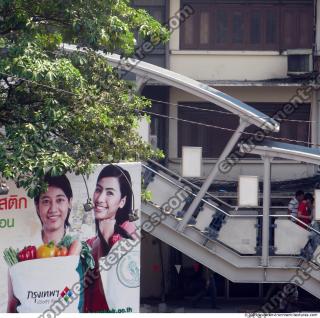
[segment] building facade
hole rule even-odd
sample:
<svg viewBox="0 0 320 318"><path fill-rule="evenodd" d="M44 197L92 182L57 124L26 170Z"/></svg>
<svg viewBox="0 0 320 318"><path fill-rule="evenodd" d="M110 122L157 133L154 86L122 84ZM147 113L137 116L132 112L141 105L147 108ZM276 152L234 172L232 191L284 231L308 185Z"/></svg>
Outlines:
<svg viewBox="0 0 320 318"><path fill-rule="evenodd" d="M320 11L319 1L307 0L157 0L148 1L135 0L133 5L147 10L157 19L171 27L171 37L169 42L154 49L142 60L161 66L199 81L247 103L271 117L280 112L284 106L298 96L300 97L299 106L293 114L281 121L279 133L270 135L276 140L313 147L320 145L319 104L320 99L317 78L319 63L320 24L318 18ZM182 170L182 146L202 147L202 176L198 178L199 184L207 176L238 124L238 117L181 90L155 82L147 82L142 93L153 101L152 111L162 116L154 115L148 128L148 137L150 142L164 151L166 158L163 163L170 169L180 174ZM146 237L143 244L142 273L142 297L163 297L182 283L175 275L175 262L181 264L191 272L195 262L151 237ZM271 180L277 182L315 177L319 170L313 165L296 163L288 160L274 160ZM239 160L229 173L217 176L218 182L236 182L239 175L255 175L263 178L263 164L260 158L250 155ZM266 292L267 287L258 284L249 288L229 282L218 276L218 295L225 298L247 294L248 297L262 297ZM191 9L181 20L181 12L186 7ZM200 122L205 125L196 125L186 121ZM248 127L247 132L254 133L255 129ZM284 200L291 194L287 192L283 195ZM175 21L176 17L180 18L179 25Z"/></svg>

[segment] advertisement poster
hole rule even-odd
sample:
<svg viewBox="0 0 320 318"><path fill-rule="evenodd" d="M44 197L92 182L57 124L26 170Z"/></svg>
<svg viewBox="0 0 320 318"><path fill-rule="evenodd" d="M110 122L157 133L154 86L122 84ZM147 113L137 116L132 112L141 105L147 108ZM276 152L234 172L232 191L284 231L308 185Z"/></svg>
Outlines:
<svg viewBox="0 0 320 318"><path fill-rule="evenodd" d="M8 181L9 193L0 197L0 312L12 312L39 313L39 317L55 317L62 313L86 313L103 312L122 313L139 312L140 286L140 216L141 194L141 163L119 163L121 164L97 165L89 177L70 174L58 177L47 177L48 191L33 199L29 198L24 190L16 187L13 182Z"/></svg>

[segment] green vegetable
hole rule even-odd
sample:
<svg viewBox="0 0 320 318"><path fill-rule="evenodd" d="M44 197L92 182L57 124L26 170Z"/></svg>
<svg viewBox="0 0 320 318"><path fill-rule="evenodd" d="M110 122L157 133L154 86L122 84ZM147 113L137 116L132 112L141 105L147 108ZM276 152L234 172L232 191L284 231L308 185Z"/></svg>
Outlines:
<svg viewBox="0 0 320 318"><path fill-rule="evenodd" d="M89 269L94 269L95 263L94 259L92 255L92 250L89 245L85 242L81 241L82 247L80 255L82 264L85 272Z"/></svg>
<svg viewBox="0 0 320 318"><path fill-rule="evenodd" d="M82 241L81 244L82 246L80 254L80 258L83 268L84 272L85 272L89 269L93 269L95 264L95 263L90 246L85 242ZM72 243L76 238L70 235L65 235L62 240L58 243L58 247L62 247L63 246L68 248L68 251Z"/></svg>
<svg viewBox="0 0 320 318"><path fill-rule="evenodd" d="M57 246L60 247L64 246L65 247L69 249L72 243L76 238L70 235L65 235L62 239L58 244Z"/></svg>
<svg viewBox="0 0 320 318"><path fill-rule="evenodd" d="M4 258L6 262L10 267L19 262L18 257L18 250L14 250L11 246L10 248L5 249L3 253Z"/></svg>

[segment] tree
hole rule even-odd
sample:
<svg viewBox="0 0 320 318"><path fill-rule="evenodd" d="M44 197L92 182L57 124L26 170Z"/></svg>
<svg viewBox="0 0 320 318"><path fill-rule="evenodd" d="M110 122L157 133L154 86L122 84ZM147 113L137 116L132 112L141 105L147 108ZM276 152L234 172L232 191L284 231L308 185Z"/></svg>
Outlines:
<svg viewBox="0 0 320 318"><path fill-rule="evenodd" d="M68 172L83 174L90 172L94 163L116 162L120 160L139 160L157 155L138 135L135 129L143 114L142 110L151 105L146 99L135 95L132 85L120 79L118 73L109 66L105 59L97 55L97 49L112 53L116 52L128 57L134 53L136 33L143 38L151 39L155 45L168 39L168 31L144 11L132 8L127 0L0 0L0 126L5 129L0 135L0 172L3 178L14 179L17 185L28 189L28 195L32 197L45 189L42 179L45 174L58 175ZM85 49L85 53L78 52L70 54L61 49L61 43L71 43Z"/></svg>

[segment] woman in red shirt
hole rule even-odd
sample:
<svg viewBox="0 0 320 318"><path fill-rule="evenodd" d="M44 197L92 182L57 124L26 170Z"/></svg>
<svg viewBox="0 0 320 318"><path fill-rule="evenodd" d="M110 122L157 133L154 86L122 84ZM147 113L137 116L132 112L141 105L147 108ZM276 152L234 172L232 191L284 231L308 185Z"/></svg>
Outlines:
<svg viewBox="0 0 320 318"><path fill-rule="evenodd" d="M298 211L298 219L305 223L305 224L310 225L312 221L313 215L313 207L314 199L311 193L306 193L303 201L299 204ZM306 228L306 226L305 226L300 223L300 225L304 228Z"/></svg>
<svg viewBox="0 0 320 318"><path fill-rule="evenodd" d="M93 270L97 275L96 279L85 289L85 297L84 312L88 313L101 312L106 312L109 310L108 301L105 296L99 268L99 259L107 255L112 247L120 240L125 239L133 240L137 239L135 235L136 228L133 222L130 223L129 216L132 212L133 198L132 184L130 174L124 169L116 165L111 164L104 167L100 173L97 180L95 191L93 195L94 212L97 235L87 241L88 245L92 247L92 252L95 262L95 269ZM111 289L117 286L110 286Z"/></svg>

